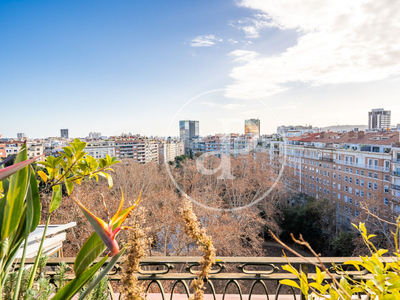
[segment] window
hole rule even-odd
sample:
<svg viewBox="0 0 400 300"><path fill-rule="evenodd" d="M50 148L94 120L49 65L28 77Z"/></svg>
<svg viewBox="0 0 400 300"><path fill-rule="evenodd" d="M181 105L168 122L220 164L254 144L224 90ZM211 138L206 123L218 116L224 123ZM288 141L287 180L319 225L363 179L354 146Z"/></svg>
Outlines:
<svg viewBox="0 0 400 300"><path fill-rule="evenodd" d="M348 167L345 167L345 172L348 173Z"/></svg>
<svg viewBox="0 0 400 300"><path fill-rule="evenodd" d="M377 183L374 183L373 185L373 189L376 190L377 190Z"/></svg>
<svg viewBox="0 0 400 300"><path fill-rule="evenodd" d="M364 171L363 170L359 171L361 172L361 176L364 176Z"/></svg>
<svg viewBox="0 0 400 300"><path fill-rule="evenodd" d="M364 197L364 191L360 190L360 196L363 197Z"/></svg>
<svg viewBox="0 0 400 300"><path fill-rule="evenodd" d="M355 195L358 196L359 196L359 190L357 189L355 189Z"/></svg>
<svg viewBox="0 0 400 300"><path fill-rule="evenodd" d="M372 172L368 172L368 177L372 178Z"/></svg>
<svg viewBox="0 0 400 300"><path fill-rule="evenodd" d="M327 186L329 186L329 181L325 182L327 183Z"/></svg>
<svg viewBox="0 0 400 300"><path fill-rule="evenodd" d="M359 214L358 210L355 210L355 215L357 218Z"/></svg>
<svg viewBox="0 0 400 300"><path fill-rule="evenodd" d="M336 179L336 173L333 173L333 178Z"/></svg>
<svg viewBox="0 0 400 300"><path fill-rule="evenodd" d="M359 203L357 199L355 201L355 206L359 207L357 206L359 206Z"/></svg>
<svg viewBox="0 0 400 300"><path fill-rule="evenodd" d="M352 208L351 210L350 206L348 211L351 215L352 211Z"/></svg>
<svg viewBox="0 0 400 300"><path fill-rule="evenodd" d="M352 168L349 168L349 173L353 173L352 170Z"/></svg>
<svg viewBox="0 0 400 300"><path fill-rule="evenodd" d="M333 170L336 170L336 165L333 165Z"/></svg>
<svg viewBox="0 0 400 300"><path fill-rule="evenodd" d="M335 187L336 189L336 183L334 182L332 184L334 189Z"/></svg>
<svg viewBox="0 0 400 300"><path fill-rule="evenodd" d="M349 183L352 183L353 179L352 181L352 177L349 177Z"/></svg>
<svg viewBox="0 0 400 300"><path fill-rule="evenodd" d="M385 193L389 193L389 186L384 186L384 191Z"/></svg>
<svg viewBox="0 0 400 300"><path fill-rule="evenodd" d="M341 170L341 166L338 166L338 170L340 171Z"/></svg>
<svg viewBox="0 0 400 300"><path fill-rule="evenodd" d="M384 198L384 203L387 207L389 205L389 201L388 198Z"/></svg>
<svg viewBox="0 0 400 300"><path fill-rule="evenodd" d="M358 169L354 170L356 171L356 175L359 175L359 170Z"/></svg>
<svg viewBox="0 0 400 300"><path fill-rule="evenodd" d="M327 175L329 178L329 171L327 171Z"/></svg>
<svg viewBox="0 0 400 300"><path fill-rule="evenodd" d="M355 184L358 185L359 185L359 179L357 177L355 180Z"/></svg>
<svg viewBox="0 0 400 300"><path fill-rule="evenodd" d="M348 182L348 177L346 176L344 176L344 181L347 182Z"/></svg>
<svg viewBox="0 0 400 300"><path fill-rule="evenodd" d="M342 194L338 193L337 198L340 199L341 199L341 195ZM339 207L340 209L340 204Z"/></svg>
<svg viewBox="0 0 400 300"><path fill-rule="evenodd" d="M338 180L341 180L341 174L338 174Z"/></svg>
<svg viewBox="0 0 400 300"><path fill-rule="evenodd" d="M344 186L344 191L347 192L348 192L348 186Z"/></svg>
<svg viewBox="0 0 400 300"><path fill-rule="evenodd" d="M373 178L376 179L378 178L378 174L376 173L375 172Z"/></svg>
<svg viewBox="0 0 400 300"><path fill-rule="evenodd" d="M372 187L372 183L370 182L368 182L368 188L371 189Z"/></svg>
<svg viewBox="0 0 400 300"><path fill-rule="evenodd" d="M364 186L364 180L360 180L360 186Z"/></svg>
<svg viewBox="0 0 400 300"><path fill-rule="evenodd" d="M340 191L341 188L341 184L338 184L337 187Z"/></svg>
<svg viewBox="0 0 400 300"><path fill-rule="evenodd" d="M349 203L352 204L352 199L353 198L349 197Z"/></svg>
<svg viewBox="0 0 400 300"><path fill-rule="evenodd" d="M389 180L389 175L384 175L384 179L385 181L389 181L390 179Z"/></svg>
<svg viewBox="0 0 400 300"><path fill-rule="evenodd" d="M340 204L339 205L338 203L337 208L340 209Z"/></svg>
<svg viewBox="0 0 400 300"><path fill-rule="evenodd" d="M352 193L352 187L349 187L349 193Z"/></svg>
<svg viewBox="0 0 400 300"><path fill-rule="evenodd" d="M337 196L336 195L336 192L334 190L333 192L333 197Z"/></svg>
<svg viewBox="0 0 400 300"><path fill-rule="evenodd" d="M371 193L368 192L367 194L367 198L370 199L371 197Z"/></svg>

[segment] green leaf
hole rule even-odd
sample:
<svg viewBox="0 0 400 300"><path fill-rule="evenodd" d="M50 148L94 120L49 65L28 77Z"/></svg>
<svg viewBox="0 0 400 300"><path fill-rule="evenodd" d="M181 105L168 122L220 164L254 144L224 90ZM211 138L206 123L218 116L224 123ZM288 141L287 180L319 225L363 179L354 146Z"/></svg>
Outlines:
<svg viewBox="0 0 400 300"><path fill-rule="evenodd" d="M118 261L124 252L125 252L126 248L122 248L117 254L112 257L110 261L107 265L96 278L90 285L80 296L78 300L83 300L94 287L101 282L101 281L108 273L114 266Z"/></svg>
<svg viewBox="0 0 400 300"><path fill-rule="evenodd" d="M105 244L102 241L95 231L86 241L79 251L74 263L74 270L76 277L83 273L86 268L91 265L100 254L103 253L106 248Z"/></svg>
<svg viewBox="0 0 400 300"><path fill-rule="evenodd" d="M68 195L68 196L71 195L72 192L74 187L73 182L69 179L65 179L65 183Z"/></svg>
<svg viewBox="0 0 400 300"><path fill-rule="evenodd" d="M32 212L32 220L28 222L31 224L29 232L33 232L39 224L41 215L41 208L39 192L38 188L38 184L34 173L33 168L31 168L30 181L30 191L28 195L30 195L30 198L27 198L27 213Z"/></svg>
<svg viewBox="0 0 400 300"><path fill-rule="evenodd" d="M25 167L10 177L10 182L9 189L6 195L7 199L4 211L2 226L1 231L1 240L3 240L11 235L11 234L18 226L20 222L21 217L25 198L27 190L28 178L28 167ZM15 162L17 164L27 160L27 155L26 146L24 143L23 149L17 156Z"/></svg>
<svg viewBox="0 0 400 300"><path fill-rule="evenodd" d="M108 256L105 256L105 257L92 267L84 272L82 273L63 287L52 299L53 300L68 300L70 299L79 292L82 288L96 273L102 266L106 260L107 260Z"/></svg>
<svg viewBox="0 0 400 300"><path fill-rule="evenodd" d="M49 213L53 212L55 210L60 206L62 197L62 189L60 185L57 185L53 187L53 192L51 201L50 206Z"/></svg>

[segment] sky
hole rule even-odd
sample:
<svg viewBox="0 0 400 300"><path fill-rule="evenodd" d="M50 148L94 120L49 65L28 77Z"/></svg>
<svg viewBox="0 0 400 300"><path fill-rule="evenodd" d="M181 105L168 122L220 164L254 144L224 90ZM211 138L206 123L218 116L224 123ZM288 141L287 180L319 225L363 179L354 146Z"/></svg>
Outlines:
<svg viewBox="0 0 400 300"><path fill-rule="evenodd" d="M0 132L5 137L15 137L19 131L30 137L60 136L60 128L68 128L71 137L85 137L90 132L100 132L106 136L130 133L151 136L178 136L178 120L185 119L200 120L200 135L222 132L244 132L244 118L260 118L262 134L275 132L278 125L301 125L310 124L318 127L349 124L360 125L367 124L367 112L375 107L392 110L392 126L400 122L400 1L392 0L236 0L149 1L67 0L17 0L13 1L1 0L0 5L0 102L2 109Z"/></svg>

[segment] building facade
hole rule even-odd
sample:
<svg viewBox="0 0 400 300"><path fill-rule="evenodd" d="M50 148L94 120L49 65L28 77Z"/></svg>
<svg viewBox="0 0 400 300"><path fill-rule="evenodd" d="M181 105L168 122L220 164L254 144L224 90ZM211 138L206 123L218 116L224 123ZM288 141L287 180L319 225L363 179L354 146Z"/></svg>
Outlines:
<svg viewBox="0 0 400 300"><path fill-rule="evenodd" d="M260 120L258 119L247 119L249 120L245 120L245 135L249 135L249 134L257 136L261 135L260 134Z"/></svg>
<svg viewBox="0 0 400 300"><path fill-rule="evenodd" d="M199 121L184 120L180 120L179 123L180 140L183 141L186 155L187 154L189 154L189 149L190 141L195 138L199 136Z"/></svg>
<svg viewBox="0 0 400 300"><path fill-rule="evenodd" d="M60 134L61 138L68 139L69 137L69 130L67 129L60 129Z"/></svg>
<svg viewBox="0 0 400 300"><path fill-rule="evenodd" d="M396 183L400 184L400 177L393 174L400 169L400 148L397 152L393 146L398 143L399 137L398 132L377 132L371 133L357 132L342 133L324 132L307 134L292 138L279 144L280 157L283 158L284 164L298 181L299 185L299 191L317 199L328 199L336 208L338 226L347 228L353 219L361 214L361 202L373 203L374 206L382 206L392 210L398 208L397 198L400 193ZM399 156L399 164L393 163L394 159L396 163Z"/></svg>
<svg viewBox="0 0 400 300"><path fill-rule="evenodd" d="M382 108L378 108L380 109L372 109L372 111L368 113L368 126L369 130L386 130L390 128L391 122L391 111L386 111Z"/></svg>

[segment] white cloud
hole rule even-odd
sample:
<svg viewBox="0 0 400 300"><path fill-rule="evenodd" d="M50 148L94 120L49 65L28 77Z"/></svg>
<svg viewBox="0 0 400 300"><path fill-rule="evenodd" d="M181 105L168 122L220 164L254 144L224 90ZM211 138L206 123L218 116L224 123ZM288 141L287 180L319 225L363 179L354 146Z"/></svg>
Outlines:
<svg viewBox="0 0 400 300"><path fill-rule="evenodd" d="M218 107L229 110L234 110L241 107L243 107L246 105L238 104L234 104L232 103L224 105L218 103L210 102L201 102L202 105L205 105L209 107Z"/></svg>
<svg viewBox="0 0 400 300"><path fill-rule="evenodd" d="M210 102L201 102L201 104L211 107L221 106L219 104Z"/></svg>
<svg viewBox="0 0 400 300"><path fill-rule="evenodd" d="M254 59L258 56L258 53L254 51L242 50L236 50L232 52L227 55L234 57L235 57L234 61L245 62L250 61Z"/></svg>
<svg viewBox="0 0 400 300"><path fill-rule="evenodd" d="M228 24L238 29L243 30L246 36L246 38L251 38L255 39L260 37L259 30L268 27L275 27L276 25L267 14L256 14L255 13L254 18L248 18L240 19L237 23L233 22L231 22Z"/></svg>
<svg viewBox="0 0 400 300"><path fill-rule="evenodd" d="M294 102L290 102L282 106L279 106L278 109L288 110L289 109L297 109L298 107Z"/></svg>
<svg viewBox="0 0 400 300"><path fill-rule="evenodd" d="M236 81L229 88L240 90L262 97L287 90L292 82L301 82L313 85L336 84L354 82L365 82L379 80L400 74L400 1L386 0L319 0L286 0L274 1L252 0L243 0L239 5L262 11L258 19L260 26L272 26L282 29L294 29L299 31L300 35L296 45L277 55L272 56L254 55L251 59L241 60L245 64L232 69L230 76ZM227 93L225 96L243 98L243 94ZM255 23L250 25L242 20L239 25L256 27ZM258 30L249 29L249 33L253 32L254 37L258 34Z"/></svg>
<svg viewBox="0 0 400 300"><path fill-rule="evenodd" d="M243 107L246 105L236 104L229 104L221 106L222 108L230 110L234 110L241 107Z"/></svg>
<svg viewBox="0 0 400 300"><path fill-rule="evenodd" d="M205 35L203 36L199 36L193 39L192 40L190 45L193 47L207 47L212 46L216 43L214 42L220 42L223 40L216 37L214 36L216 35Z"/></svg>
<svg viewBox="0 0 400 300"><path fill-rule="evenodd" d="M237 44L239 42L236 40L232 39L228 39L227 41L233 44Z"/></svg>

